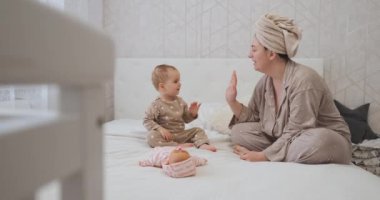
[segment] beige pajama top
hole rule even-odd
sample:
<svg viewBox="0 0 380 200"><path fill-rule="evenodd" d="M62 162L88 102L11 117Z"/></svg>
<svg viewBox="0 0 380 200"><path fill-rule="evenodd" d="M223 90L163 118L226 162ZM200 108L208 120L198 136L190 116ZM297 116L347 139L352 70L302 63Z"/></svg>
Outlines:
<svg viewBox="0 0 380 200"><path fill-rule="evenodd" d="M350 142L350 133L348 127L335 106L332 95L324 81L314 70L289 59L285 69L282 92L281 103L276 114L274 87L271 77L264 75L257 84L248 106L243 105L240 115L238 117L234 116L231 121L230 127L236 123L247 122L260 122L263 133L267 135L275 141L263 151L270 161L280 161L284 160L289 146L292 140L296 137L309 129L323 127L334 131L343 136Z"/></svg>
<svg viewBox="0 0 380 200"><path fill-rule="evenodd" d="M181 97L177 97L173 102L164 101L158 97L152 103L148 108L145 113L143 124L149 131L156 130L160 127L162 127L168 130L173 133L179 132L185 130L185 123L188 123L197 118L194 118L189 111L186 103Z"/></svg>

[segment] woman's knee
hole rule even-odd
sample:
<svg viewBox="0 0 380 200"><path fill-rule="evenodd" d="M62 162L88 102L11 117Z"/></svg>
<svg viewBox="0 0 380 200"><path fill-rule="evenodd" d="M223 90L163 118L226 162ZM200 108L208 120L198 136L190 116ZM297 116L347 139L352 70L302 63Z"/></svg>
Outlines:
<svg viewBox="0 0 380 200"><path fill-rule="evenodd" d="M231 129L231 141L233 145L240 145L244 139L243 134L242 135L243 131L242 128L244 127L240 124L235 124Z"/></svg>
<svg viewBox="0 0 380 200"><path fill-rule="evenodd" d="M268 147L271 143L264 133L261 132L260 126L258 126L258 123L240 123L242 124L237 124L232 127L231 132L231 141L233 145L239 145L244 147L250 150L259 151L261 151Z"/></svg>
<svg viewBox="0 0 380 200"><path fill-rule="evenodd" d="M331 130L323 128L319 128L315 129L311 129L297 137L290 145L288 151L286 161L293 162L309 164L330 163L349 164L351 160L351 150L350 143L341 135Z"/></svg>

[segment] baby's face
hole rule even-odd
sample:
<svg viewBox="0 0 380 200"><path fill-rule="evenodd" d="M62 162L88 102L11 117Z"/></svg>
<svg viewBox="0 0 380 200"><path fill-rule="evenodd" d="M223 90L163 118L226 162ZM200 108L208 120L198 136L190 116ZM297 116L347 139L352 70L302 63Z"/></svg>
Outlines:
<svg viewBox="0 0 380 200"><path fill-rule="evenodd" d="M178 95L181 87L180 79L180 75L179 71L170 69L168 72L168 79L164 84L163 90L161 92L168 96L174 97Z"/></svg>
<svg viewBox="0 0 380 200"><path fill-rule="evenodd" d="M169 156L168 163L171 164L183 161L188 159L189 157L190 159L190 154L186 151L182 149L176 149L172 151Z"/></svg>

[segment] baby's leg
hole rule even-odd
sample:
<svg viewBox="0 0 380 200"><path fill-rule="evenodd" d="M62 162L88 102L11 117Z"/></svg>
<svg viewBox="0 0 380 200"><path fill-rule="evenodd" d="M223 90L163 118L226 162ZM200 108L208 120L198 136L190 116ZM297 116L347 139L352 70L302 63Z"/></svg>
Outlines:
<svg viewBox="0 0 380 200"><path fill-rule="evenodd" d="M211 151L216 152L216 150L217 150L215 146L211 145L204 143L206 144L203 144L198 148L207 150Z"/></svg>
<svg viewBox="0 0 380 200"><path fill-rule="evenodd" d="M163 138L160 132L153 130L149 132L147 136L147 140L148 144L152 147L163 146L177 146L178 144L177 142L173 141L168 141Z"/></svg>
<svg viewBox="0 0 380 200"><path fill-rule="evenodd" d="M194 147L194 144L192 143L179 143L179 146L186 148L189 147Z"/></svg>
<svg viewBox="0 0 380 200"><path fill-rule="evenodd" d="M206 134L203 129L199 128L192 128L190 129L185 131L186 135L188 136L188 140L192 141L197 148L213 151L215 152L216 151L216 147L212 145L209 144L209 140Z"/></svg>

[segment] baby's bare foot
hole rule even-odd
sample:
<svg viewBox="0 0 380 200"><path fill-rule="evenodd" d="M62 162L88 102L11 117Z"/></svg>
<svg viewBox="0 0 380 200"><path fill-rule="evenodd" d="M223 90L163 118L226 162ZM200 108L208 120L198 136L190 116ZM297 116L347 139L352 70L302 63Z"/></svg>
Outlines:
<svg viewBox="0 0 380 200"><path fill-rule="evenodd" d="M204 144L202 145L198 148L208 150L214 152L218 151L217 150L216 147L208 144Z"/></svg>
<svg viewBox="0 0 380 200"><path fill-rule="evenodd" d="M178 145L185 148L189 147L193 147L195 145L192 143L185 143Z"/></svg>

